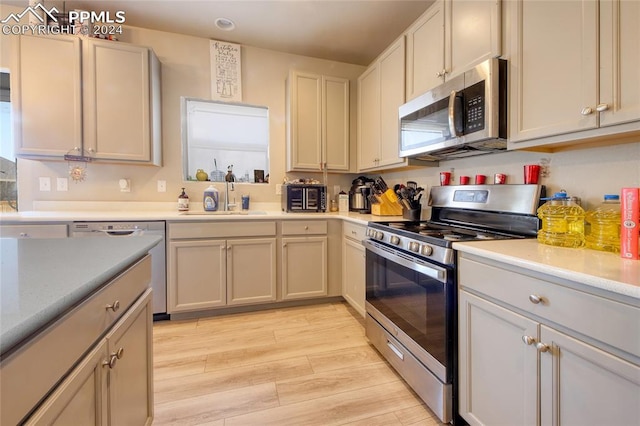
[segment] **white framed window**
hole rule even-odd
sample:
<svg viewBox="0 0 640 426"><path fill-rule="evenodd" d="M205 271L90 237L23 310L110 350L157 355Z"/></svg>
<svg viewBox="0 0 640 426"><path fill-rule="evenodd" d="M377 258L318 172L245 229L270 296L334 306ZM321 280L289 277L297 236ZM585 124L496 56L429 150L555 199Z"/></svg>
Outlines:
<svg viewBox="0 0 640 426"><path fill-rule="evenodd" d="M183 97L182 102L183 175L185 180L196 180L196 173L200 168L207 173L210 181L223 181L230 165L237 182L255 182L254 175L269 175L269 112L267 107L189 98Z"/></svg>

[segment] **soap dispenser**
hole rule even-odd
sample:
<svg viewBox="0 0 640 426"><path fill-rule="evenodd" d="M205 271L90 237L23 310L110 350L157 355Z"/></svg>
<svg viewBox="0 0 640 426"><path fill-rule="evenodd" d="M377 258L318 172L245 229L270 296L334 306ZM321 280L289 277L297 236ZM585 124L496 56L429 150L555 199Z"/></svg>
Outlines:
<svg viewBox="0 0 640 426"><path fill-rule="evenodd" d="M204 192L203 202L203 206L205 211L217 211L218 209L219 195L219 191L211 184Z"/></svg>
<svg viewBox="0 0 640 426"><path fill-rule="evenodd" d="M185 191L185 188L182 188L182 191L178 198L178 211L188 211L189 209L189 198Z"/></svg>

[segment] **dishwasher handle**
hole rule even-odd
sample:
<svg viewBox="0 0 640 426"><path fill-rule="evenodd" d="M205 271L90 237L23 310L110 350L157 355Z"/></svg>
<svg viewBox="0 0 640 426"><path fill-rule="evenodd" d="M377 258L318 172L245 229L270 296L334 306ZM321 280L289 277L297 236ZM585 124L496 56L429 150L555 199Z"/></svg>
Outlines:
<svg viewBox="0 0 640 426"><path fill-rule="evenodd" d="M107 236L116 237L120 237L125 236L123 237L134 236L139 236L143 234L143 230L141 229L126 229L124 230L94 230L91 232L99 232L103 233Z"/></svg>

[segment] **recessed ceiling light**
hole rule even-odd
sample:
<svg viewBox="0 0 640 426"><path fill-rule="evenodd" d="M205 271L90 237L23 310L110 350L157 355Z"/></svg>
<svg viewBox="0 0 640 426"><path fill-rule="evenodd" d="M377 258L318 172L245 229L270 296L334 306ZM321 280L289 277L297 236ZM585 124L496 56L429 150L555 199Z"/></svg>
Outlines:
<svg viewBox="0 0 640 426"><path fill-rule="evenodd" d="M227 18L222 17L216 19L215 22L216 27L222 30L226 31L230 31L234 29L235 29L235 23L231 20Z"/></svg>

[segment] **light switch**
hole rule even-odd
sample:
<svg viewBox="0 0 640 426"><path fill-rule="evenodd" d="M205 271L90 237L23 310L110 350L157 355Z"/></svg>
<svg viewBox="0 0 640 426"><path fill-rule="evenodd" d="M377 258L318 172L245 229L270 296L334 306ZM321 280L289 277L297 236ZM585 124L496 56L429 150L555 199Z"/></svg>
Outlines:
<svg viewBox="0 0 640 426"><path fill-rule="evenodd" d="M62 191L60 192L68 191L68 179L66 178L58 177L56 182L57 184L57 191Z"/></svg>
<svg viewBox="0 0 640 426"><path fill-rule="evenodd" d="M40 177L39 180L39 190L44 192L48 192L51 191L51 178L49 177Z"/></svg>

